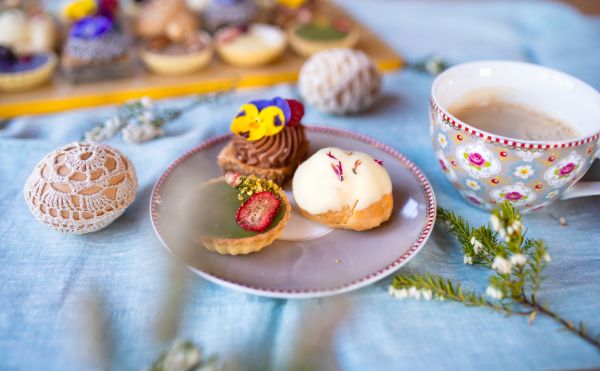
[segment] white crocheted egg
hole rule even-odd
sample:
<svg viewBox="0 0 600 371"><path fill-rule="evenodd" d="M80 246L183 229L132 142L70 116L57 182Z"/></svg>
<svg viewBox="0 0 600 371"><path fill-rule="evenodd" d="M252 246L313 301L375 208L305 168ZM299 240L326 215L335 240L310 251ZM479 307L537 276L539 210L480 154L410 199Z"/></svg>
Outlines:
<svg viewBox="0 0 600 371"><path fill-rule="evenodd" d="M135 169L131 161L115 148L104 144L91 142L75 142L51 152L38 164L25 184L24 195L30 210L41 223L59 232L71 234L82 234L92 232L105 227L118 218L135 199L138 185Z"/></svg>
<svg viewBox="0 0 600 371"><path fill-rule="evenodd" d="M319 52L308 59L301 68L298 83L300 93L305 102L324 112L335 114L341 114L358 113L372 106L381 93L381 76L373 60L362 51L348 48L336 48Z"/></svg>

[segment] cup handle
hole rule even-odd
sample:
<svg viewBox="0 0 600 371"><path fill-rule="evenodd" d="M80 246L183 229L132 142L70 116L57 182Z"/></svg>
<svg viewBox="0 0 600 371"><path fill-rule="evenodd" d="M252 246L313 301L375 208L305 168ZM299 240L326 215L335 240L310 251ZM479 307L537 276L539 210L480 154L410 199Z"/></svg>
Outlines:
<svg viewBox="0 0 600 371"><path fill-rule="evenodd" d="M596 195L600 195L600 181L587 181L583 182L579 182L574 185L570 188L562 195L561 199L566 199Z"/></svg>

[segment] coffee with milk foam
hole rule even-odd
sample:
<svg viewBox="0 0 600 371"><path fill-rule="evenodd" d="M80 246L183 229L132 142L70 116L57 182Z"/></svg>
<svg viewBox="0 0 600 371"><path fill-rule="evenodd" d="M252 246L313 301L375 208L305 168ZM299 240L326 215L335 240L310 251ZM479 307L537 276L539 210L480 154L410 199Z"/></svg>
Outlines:
<svg viewBox="0 0 600 371"><path fill-rule="evenodd" d="M449 113L463 122L478 129L496 135L521 140L544 141L557 141L568 140L580 137L581 133L578 129L567 123L552 116L546 112L533 106L510 102L502 99L506 89L498 88L484 88L464 95L448 108Z"/></svg>

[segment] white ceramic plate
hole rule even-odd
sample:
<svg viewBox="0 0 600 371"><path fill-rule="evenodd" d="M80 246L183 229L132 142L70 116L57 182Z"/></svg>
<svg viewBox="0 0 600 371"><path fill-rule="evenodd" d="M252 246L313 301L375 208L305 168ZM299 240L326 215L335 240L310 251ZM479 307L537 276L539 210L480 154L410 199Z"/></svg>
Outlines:
<svg viewBox="0 0 600 371"><path fill-rule="evenodd" d="M281 298L312 298L333 295L357 289L377 281L391 274L411 259L421 248L429 237L436 214L435 197L428 181L421 171L401 153L382 143L362 135L338 129L308 126L307 131L311 154L324 147L334 146L350 151L364 152L382 160L391 178L393 187L394 208L390 220L377 228L360 232L336 229L322 237L308 241L294 242L277 240L272 244L255 253L234 256L217 254L195 244L182 230L178 215L179 206L183 197L194 185L222 176L216 161L217 154L228 142L232 135L221 136L203 143L184 154L169 167L157 182L152 193L150 208L152 222L159 239L168 250L177 256L196 273L208 280L227 287L256 295Z"/></svg>

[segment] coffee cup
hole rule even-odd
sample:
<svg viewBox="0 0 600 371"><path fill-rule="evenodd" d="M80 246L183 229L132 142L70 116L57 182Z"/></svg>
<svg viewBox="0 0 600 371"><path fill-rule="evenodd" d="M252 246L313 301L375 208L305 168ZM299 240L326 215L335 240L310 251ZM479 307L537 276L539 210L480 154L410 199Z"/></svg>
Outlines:
<svg viewBox="0 0 600 371"><path fill-rule="evenodd" d="M558 199L600 194L600 182L588 182L576 184L600 154L600 93L584 82L567 74L538 65L508 61L479 61L457 65L438 75L432 86L430 102L430 130L436 155L443 172L467 202L489 212L506 200L524 212L538 210ZM534 119L520 118L520 114Z"/></svg>

